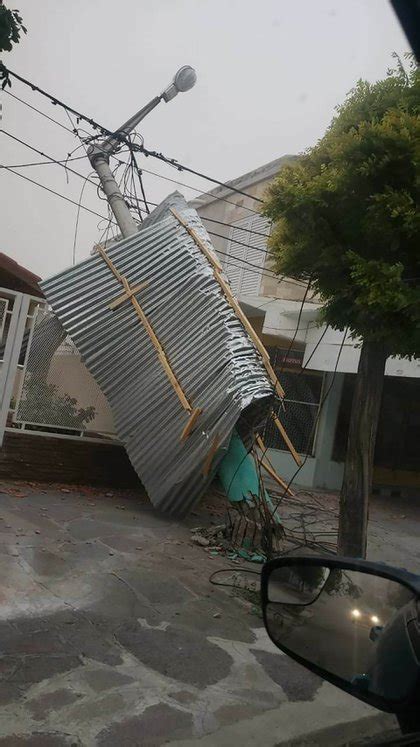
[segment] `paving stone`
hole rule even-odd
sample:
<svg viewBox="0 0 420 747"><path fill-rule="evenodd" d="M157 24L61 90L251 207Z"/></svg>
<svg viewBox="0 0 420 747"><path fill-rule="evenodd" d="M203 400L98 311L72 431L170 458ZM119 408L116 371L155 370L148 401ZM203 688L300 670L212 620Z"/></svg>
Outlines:
<svg viewBox="0 0 420 747"><path fill-rule="evenodd" d="M84 679L94 691L98 693L116 687L134 682L133 678L110 668L94 670L86 670L82 675Z"/></svg>
<svg viewBox="0 0 420 747"><path fill-rule="evenodd" d="M0 682L0 706L4 706L13 703L18 703L21 697L24 695L25 689L9 682Z"/></svg>
<svg viewBox="0 0 420 747"><path fill-rule="evenodd" d="M125 710L126 704L124 699L120 693L116 693L107 694L100 699L86 699L81 702L71 707L71 716L72 720L79 724L83 722L90 726L93 719L101 719L106 722L111 716L113 720ZM119 747L118 742L114 747Z"/></svg>
<svg viewBox="0 0 420 747"><path fill-rule="evenodd" d="M165 704L158 704L147 708L142 715L130 718L115 724L101 732L97 738L97 747L140 747L157 747L165 742L190 736L192 728L192 716L186 713L173 708Z"/></svg>
<svg viewBox="0 0 420 747"><path fill-rule="evenodd" d="M164 631L160 630L143 628L137 623L129 623L120 627L116 634L117 640L143 663L162 674L170 677L176 680L200 687L213 684L226 677L230 670L232 660L230 656L219 647L208 642L205 637L192 630L180 629L171 626ZM200 666L196 665L200 660Z"/></svg>
<svg viewBox="0 0 420 747"><path fill-rule="evenodd" d="M196 701L198 696L195 694L185 690L181 690L173 693L170 693L170 697L175 700L181 704L188 704L192 703Z"/></svg>
<svg viewBox="0 0 420 747"><path fill-rule="evenodd" d="M79 698L78 694L68 689L63 688L39 696L38 698L30 700L27 703L28 707L31 712L34 719L38 721L41 721L45 719L51 711L55 711L78 700Z"/></svg>
<svg viewBox="0 0 420 747"><path fill-rule="evenodd" d="M53 656L38 655L34 656L25 656L21 661L17 669L10 677L10 682L22 685L28 685L40 682L45 679L50 678L57 674L72 670L80 666L80 661L78 657L67 655Z"/></svg>
<svg viewBox="0 0 420 747"><path fill-rule="evenodd" d="M312 700L321 686L323 681L317 676L296 663L291 661L286 657L282 657L270 654L264 651L254 649L253 653L268 675L273 681L280 685L290 701L305 701Z"/></svg>

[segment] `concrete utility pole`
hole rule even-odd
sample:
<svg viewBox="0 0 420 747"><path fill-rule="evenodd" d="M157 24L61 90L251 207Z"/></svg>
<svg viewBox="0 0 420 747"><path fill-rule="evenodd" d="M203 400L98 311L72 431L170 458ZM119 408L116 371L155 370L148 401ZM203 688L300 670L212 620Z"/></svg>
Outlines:
<svg viewBox="0 0 420 747"><path fill-rule="evenodd" d="M109 164L109 157L116 152L121 145L121 136L125 137L163 100L168 103L180 92L188 91L196 84L196 74L193 68L187 65L179 69L170 85L165 89L161 95L157 96L120 127L113 137L109 137L101 144L93 145L88 148L88 155L91 165L98 175L103 189L122 234L124 238L137 232L137 225L131 214L117 183L112 174Z"/></svg>

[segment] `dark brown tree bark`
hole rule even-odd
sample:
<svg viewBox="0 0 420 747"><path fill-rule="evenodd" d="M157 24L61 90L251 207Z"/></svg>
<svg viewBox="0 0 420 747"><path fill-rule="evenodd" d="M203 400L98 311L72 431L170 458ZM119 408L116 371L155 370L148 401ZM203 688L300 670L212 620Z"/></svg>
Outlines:
<svg viewBox="0 0 420 747"><path fill-rule="evenodd" d="M372 484L373 460L382 395L385 366L388 355L382 343L365 341L362 346L354 392L347 447L344 476L340 499L338 554L356 557L366 558L369 501Z"/></svg>

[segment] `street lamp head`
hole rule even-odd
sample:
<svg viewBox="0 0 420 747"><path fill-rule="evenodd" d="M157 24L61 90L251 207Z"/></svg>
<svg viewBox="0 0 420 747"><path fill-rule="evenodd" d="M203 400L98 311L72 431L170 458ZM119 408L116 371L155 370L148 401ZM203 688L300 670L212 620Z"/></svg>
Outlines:
<svg viewBox="0 0 420 747"><path fill-rule="evenodd" d="M191 66L185 65L180 68L175 75L170 85L166 88L162 94L162 97L166 103L171 100L180 92L184 92L190 90L195 85L197 78L195 70Z"/></svg>
<svg viewBox="0 0 420 747"><path fill-rule="evenodd" d="M180 68L174 76L173 83L179 92L184 92L189 90L196 84L197 76L195 70L190 65L185 65Z"/></svg>

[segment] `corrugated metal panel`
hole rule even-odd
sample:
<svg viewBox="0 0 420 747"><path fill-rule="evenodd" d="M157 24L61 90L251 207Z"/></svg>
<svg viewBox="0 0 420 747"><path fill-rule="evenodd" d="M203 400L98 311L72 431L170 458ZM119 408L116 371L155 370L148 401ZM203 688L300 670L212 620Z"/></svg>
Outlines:
<svg viewBox="0 0 420 747"><path fill-rule="evenodd" d="M167 209L172 204L211 247L209 238L196 212L189 208L181 196L176 193L155 210L139 233L112 246L107 253L117 269L133 285L147 280L148 286L137 294L137 298L162 345L178 380L192 406L203 408L196 430L182 443L180 436L189 416L182 406L157 357L157 353L129 301L112 311L108 307L109 302L121 295L122 287L102 258L97 254L41 284L51 306L80 352L86 365L108 399L113 411L116 430L154 505L163 510L179 514L186 513L205 490L227 447L233 427L243 411L250 407L244 417L252 417L252 404L269 404L273 390L258 353L214 279L211 265L186 231ZM208 477L203 475L203 467L216 435L221 443Z"/></svg>

